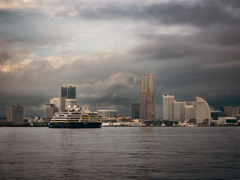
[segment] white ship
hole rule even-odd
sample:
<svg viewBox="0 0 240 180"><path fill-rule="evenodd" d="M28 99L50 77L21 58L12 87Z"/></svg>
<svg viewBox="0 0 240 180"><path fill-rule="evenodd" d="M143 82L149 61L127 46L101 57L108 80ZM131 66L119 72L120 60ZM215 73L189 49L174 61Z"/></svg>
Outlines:
<svg viewBox="0 0 240 180"><path fill-rule="evenodd" d="M83 109L78 106L79 107L73 106L75 107L64 112L56 113L55 114L51 120L49 124L49 128L101 128L102 123L101 122L102 115L100 115L96 112L93 112L89 110L87 105L85 105Z"/></svg>

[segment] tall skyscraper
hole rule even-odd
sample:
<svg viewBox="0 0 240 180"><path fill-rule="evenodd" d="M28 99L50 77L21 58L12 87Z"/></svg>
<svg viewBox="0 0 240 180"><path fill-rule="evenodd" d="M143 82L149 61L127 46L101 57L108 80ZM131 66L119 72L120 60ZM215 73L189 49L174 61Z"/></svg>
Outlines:
<svg viewBox="0 0 240 180"><path fill-rule="evenodd" d="M174 120L177 121L184 122L185 120L185 112L186 102L185 102L182 100L175 100L174 103Z"/></svg>
<svg viewBox="0 0 240 180"><path fill-rule="evenodd" d="M152 75L143 74L142 76L141 74L140 87L140 108L139 112L140 116L140 119L155 119L155 110L154 93L154 77L153 73Z"/></svg>
<svg viewBox="0 0 240 180"><path fill-rule="evenodd" d="M10 122L23 122L23 116L24 110L23 106L19 106L19 104L16 105L18 106L8 106L7 109L7 121Z"/></svg>
<svg viewBox="0 0 240 180"><path fill-rule="evenodd" d="M65 87L61 87L61 97L67 97L67 86Z"/></svg>
<svg viewBox="0 0 240 180"><path fill-rule="evenodd" d="M132 107L131 111L132 115L132 119L139 119L139 115L140 103L132 103Z"/></svg>
<svg viewBox="0 0 240 180"><path fill-rule="evenodd" d="M186 105L185 110L185 122L187 122L191 120L196 119L195 113L196 109L196 106L194 105Z"/></svg>
<svg viewBox="0 0 240 180"><path fill-rule="evenodd" d="M163 94L163 119L166 120L173 121L174 119L174 96L173 96L169 94Z"/></svg>
<svg viewBox="0 0 240 180"><path fill-rule="evenodd" d="M68 99L76 99L76 87L68 86L70 87L67 86L65 87L61 87L61 97L66 97Z"/></svg>

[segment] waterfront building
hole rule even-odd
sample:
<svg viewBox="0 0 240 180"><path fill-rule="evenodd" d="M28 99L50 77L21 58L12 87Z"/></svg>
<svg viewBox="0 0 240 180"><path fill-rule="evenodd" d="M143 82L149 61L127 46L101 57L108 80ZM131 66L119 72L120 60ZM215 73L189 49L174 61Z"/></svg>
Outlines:
<svg viewBox="0 0 240 180"><path fill-rule="evenodd" d="M98 110L98 114L101 114L103 118L116 118L118 113L117 110Z"/></svg>
<svg viewBox="0 0 240 180"><path fill-rule="evenodd" d="M53 104L45 104L45 118L49 118L48 119L52 118L56 111L57 113L58 111L58 107L57 107Z"/></svg>
<svg viewBox="0 0 240 180"><path fill-rule="evenodd" d="M195 120L196 119L195 114L195 110L196 106L194 105L186 105L185 108L185 121L188 122L191 120Z"/></svg>
<svg viewBox="0 0 240 180"><path fill-rule="evenodd" d="M139 119L139 115L140 103L132 103L131 113L132 117L131 115L132 119Z"/></svg>
<svg viewBox="0 0 240 180"><path fill-rule="evenodd" d="M196 107L196 101L188 101L187 100L186 105L195 105Z"/></svg>
<svg viewBox="0 0 240 180"><path fill-rule="evenodd" d="M238 116L236 115L239 114L240 112L240 108L238 107L234 108L233 107L233 112L232 116L234 117Z"/></svg>
<svg viewBox="0 0 240 180"><path fill-rule="evenodd" d="M68 86L70 87L67 86L65 87L61 87L61 97L64 97L68 99L76 99L76 87Z"/></svg>
<svg viewBox="0 0 240 180"><path fill-rule="evenodd" d="M166 120L173 121L174 119L174 96L173 96L169 94L163 94L163 119Z"/></svg>
<svg viewBox="0 0 240 180"><path fill-rule="evenodd" d="M232 117L233 115L233 113L234 109L232 105L227 105L225 106L224 107L224 116L227 117Z"/></svg>
<svg viewBox="0 0 240 180"><path fill-rule="evenodd" d="M220 105L220 111L224 112L224 106L226 105Z"/></svg>
<svg viewBox="0 0 240 180"><path fill-rule="evenodd" d="M118 114L117 113L116 118L124 117L124 113L120 114Z"/></svg>
<svg viewBox="0 0 240 180"><path fill-rule="evenodd" d="M195 113L197 124L198 124L210 125L211 121L210 123L211 118L210 109L208 104L204 99L200 97L196 97L196 106Z"/></svg>
<svg viewBox="0 0 240 180"><path fill-rule="evenodd" d="M8 106L7 109L7 121L10 122L23 122L24 118L24 108L23 106L19 106L19 104L16 105L18 106Z"/></svg>
<svg viewBox="0 0 240 180"><path fill-rule="evenodd" d="M237 114L236 117L237 120L240 120L240 114Z"/></svg>
<svg viewBox="0 0 240 180"><path fill-rule="evenodd" d="M238 125L238 122L236 118L234 117L219 117L218 122L217 120L217 124L222 125Z"/></svg>
<svg viewBox="0 0 240 180"><path fill-rule="evenodd" d="M155 110L154 93L154 76L153 74L149 75L145 74L142 74L140 78L140 104L139 115L140 119L155 119Z"/></svg>
<svg viewBox="0 0 240 180"><path fill-rule="evenodd" d="M224 117L224 113L221 111L211 111L211 116L212 120L218 120L219 117Z"/></svg>
<svg viewBox="0 0 240 180"><path fill-rule="evenodd" d="M185 112L186 102L182 100L175 100L174 103L174 121L178 121L183 122L185 121Z"/></svg>
<svg viewBox="0 0 240 180"><path fill-rule="evenodd" d="M77 99L66 99L65 102L65 110L72 108L75 106L77 106Z"/></svg>

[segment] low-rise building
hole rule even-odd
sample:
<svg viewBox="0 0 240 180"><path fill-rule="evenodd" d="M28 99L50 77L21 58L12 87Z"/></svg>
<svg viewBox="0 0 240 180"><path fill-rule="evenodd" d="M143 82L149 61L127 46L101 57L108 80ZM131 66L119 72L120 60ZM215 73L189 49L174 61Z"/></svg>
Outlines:
<svg viewBox="0 0 240 180"><path fill-rule="evenodd" d="M217 122L218 125L238 125L238 122L236 118L234 117L219 117L218 121Z"/></svg>

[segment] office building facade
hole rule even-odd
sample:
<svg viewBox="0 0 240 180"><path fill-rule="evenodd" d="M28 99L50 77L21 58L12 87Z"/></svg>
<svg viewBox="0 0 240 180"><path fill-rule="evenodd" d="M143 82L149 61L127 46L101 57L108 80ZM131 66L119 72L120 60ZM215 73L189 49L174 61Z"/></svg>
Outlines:
<svg viewBox="0 0 240 180"><path fill-rule="evenodd" d="M185 108L185 122L189 122L191 120L195 120L196 118L195 114L195 110L196 106L194 105L186 105Z"/></svg>
<svg viewBox="0 0 240 180"><path fill-rule="evenodd" d="M211 116L212 120L218 120L219 117L224 117L224 113L221 111L211 111Z"/></svg>
<svg viewBox="0 0 240 180"><path fill-rule="evenodd" d="M173 96L169 94L163 94L163 119L166 120L173 121L174 119L174 96Z"/></svg>
<svg viewBox="0 0 240 180"><path fill-rule="evenodd" d="M61 97L64 97L68 99L76 99L76 87L68 86L70 87L67 86L65 87L61 87Z"/></svg>
<svg viewBox="0 0 240 180"><path fill-rule="evenodd" d="M55 113L56 112L58 112L58 107L57 107L53 104L45 104L45 118L51 119Z"/></svg>
<svg viewBox="0 0 240 180"><path fill-rule="evenodd" d="M174 103L174 121L178 121L183 122L185 121L185 112L186 102L185 102L182 100L175 100Z"/></svg>
<svg viewBox="0 0 240 180"><path fill-rule="evenodd" d="M14 122L18 123L19 122L23 122L24 116L24 108L23 106L19 106L19 104L16 105L18 106L8 106L7 109L7 122Z"/></svg>
<svg viewBox="0 0 240 180"><path fill-rule="evenodd" d="M146 119L144 120L151 119L155 119L155 110L154 93L154 77L153 73L152 75L142 74L140 78L140 101L139 118L142 119Z"/></svg>

